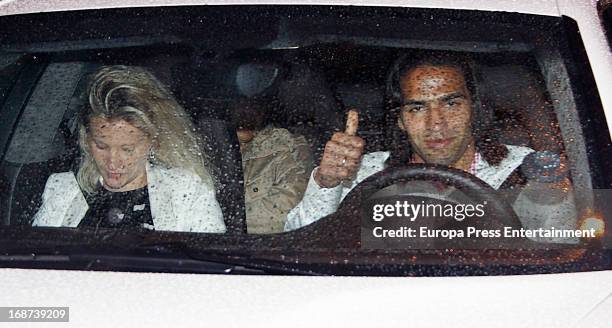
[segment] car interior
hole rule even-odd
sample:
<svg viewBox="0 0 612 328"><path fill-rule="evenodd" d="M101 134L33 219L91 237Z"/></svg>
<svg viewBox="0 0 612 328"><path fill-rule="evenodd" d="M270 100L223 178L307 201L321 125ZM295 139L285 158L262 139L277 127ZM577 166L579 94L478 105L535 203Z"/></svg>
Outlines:
<svg viewBox="0 0 612 328"><path fill-rule="evenodd" d="M342 118L347 109L358 109L361 114L358 133L367 141L366 152L385 150L384 126L386 117L385 80L389 63L403 50L375 47L326 44L323 51L317 46L271 54L267 49L259 57L256 49L232 55L225 59L215 58L213 63L180 54L164 53L168 49L114 49L104 51L108 63L124 63L126 57L137 58L136 54L148 54L134 63L148 68L171 88L179 100L190 113L203 141L204 147L210 154L217 183L217 197L222 207L230 233L245 233L242 168L238 142L225 108L239 96L267 96L275 111L271 124L286 128L293 133L306 136L318 163L324 145L334 131L342 128ZM75 170L79 159L75 119L78 109L86 105L85 92L88 74L104 63L91 58L91 52L66 57L50 56L42 65L37 81L25 105L24 112L2 166L4 186L9 191L3 209L4 225L28 225L39 204L45 181L51 173ZM563 152L562 140L555 141L558 127L541 79L526 63L530 59L503 54L484 57L481 74L482 102L488 107L504 144L529 146L535 149ZM357 58L368 58L347 63L337 60L350 52L358 53ZM530 125L527 115L540 117L537 125ZM40 110L50 111L48 116L36 116ZM31 145L32 137L38 137L39 144ZM28 145L19 143L30 139Z"/></svg>

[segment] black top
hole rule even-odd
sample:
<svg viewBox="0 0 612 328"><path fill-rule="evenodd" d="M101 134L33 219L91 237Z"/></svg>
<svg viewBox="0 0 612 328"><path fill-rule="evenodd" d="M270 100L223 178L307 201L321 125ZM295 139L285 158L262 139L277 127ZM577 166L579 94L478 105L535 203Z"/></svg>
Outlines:
<svg viewBox="0 0 612 328"><path fill-rule="evenodd" d="M148 191L147 187L125 192L112 192L100 186L96 194L86 197L88 202L89 208L85 216L77 226L82 227L121 228L125 227L134 228L140 228L144 227L153 228L153 222L150 207Z"/></svg>

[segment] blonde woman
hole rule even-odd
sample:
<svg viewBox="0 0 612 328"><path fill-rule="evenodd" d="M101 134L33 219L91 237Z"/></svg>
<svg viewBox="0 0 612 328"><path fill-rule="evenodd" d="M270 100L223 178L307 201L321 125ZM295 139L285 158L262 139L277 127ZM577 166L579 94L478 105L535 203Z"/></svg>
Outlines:
<svg viewBox="0 0 612 328"><path fill-rule="evenodd" d="M207 160L201 150L189 117L162 83L146 70L138 67L110 66L101 68L93 76L88 90L89 104L79 115L79 143L82 155L81 163L76 176L71 172L54 174L49 177L43 195L43 204L33 219L33 226L125 228L142 228L171 231L216 232L226 232L221 209L216 200L213 180L207 169Z"/></svg>

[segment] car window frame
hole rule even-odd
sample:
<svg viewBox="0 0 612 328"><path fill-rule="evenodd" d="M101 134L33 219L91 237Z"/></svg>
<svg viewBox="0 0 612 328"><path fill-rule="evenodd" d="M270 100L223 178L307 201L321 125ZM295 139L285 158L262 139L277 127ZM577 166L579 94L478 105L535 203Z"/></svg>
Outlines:
<svg viewBox="0 0 612 328"><path fill-rule="evenodd" d="M248 246L252 246L258 243L271 245L267 255L269 261L276 261L280 255L292 261L302 262L309 256L316 257L317 255L307 253L328 252L330 251L319 244L313 244L312 240L307 239L319 230L322 230L321 225L322 221L298 231L275 235L265 236L235 236L195 235L191 236L191 240L195 243L206 247L222 254L222 250L229 245L234 245L234 243L239 243L240 247L233 250L240 254L246 254L245 257L252 257L257 255L248 252ZM60 228L54 233L48 229L41 228L40 231L29 231L25 230L20 232L22 237L33 244L37 244L34 239L49 233L49 236L60 237L59 234L65 237L58 239L67 243L67 245L82 245L76 241L82 238L86 240L90 239L98 242L97 238L103 238L99 241L105 245L109 240L117 241L117 245L121 245L121 241L118 236L114 236L108 237L105 233L91 236L87 233L79 232L70 232L68 229ZM178 234L159 232L157 236L137 236L143 239L143 242L154 244L158 242L178 242L184 238L184 234ZM451 258L459 258L464 255L454 254L452 252L441 254L424 254L425 257L432 257L432 262L446 263ZM302 256L299 254L290 255L296 251L303 251L309 255ZM342 223L338 218L334 226L341 227ZM588 176L585 184L587 184L595 178ZM405 256L406 252L398 254L390 254L393 256ZM346 254L354 253L352 249L345 249ZM415 263L409 264L404 264L407 268L418 264ZM575 258L575 254L571 254L569 258L572 262ZM334 217L330 215L330 218L322 219L331 222ZM576 107L584 108L589 107L585 104ZM542 257L548 257L550 253L543 253ZM342 236L336 232L335 236L342 239ZM402 272L406 269L401 269L396 272ZM602 108L601 103L599 100L599 108ZM226 254L219 257L231 256ZM542 259L537 255L535 259ZM207 242L207 237L212 240ZM439 259L433 259L437 255ZM483 257L490 257L490 254ZM591 71L591 81L593 79ZM577 252L583 248L581 248L575 251ZM578 67L574 70L579 71ZM577 56L575 53L571 56ZM109 244L105 246L114 246ZM334 255L335 258L340 255ZM4 232L8 232L3 228ZM590 159L594 161L597 159Z"/></svg>

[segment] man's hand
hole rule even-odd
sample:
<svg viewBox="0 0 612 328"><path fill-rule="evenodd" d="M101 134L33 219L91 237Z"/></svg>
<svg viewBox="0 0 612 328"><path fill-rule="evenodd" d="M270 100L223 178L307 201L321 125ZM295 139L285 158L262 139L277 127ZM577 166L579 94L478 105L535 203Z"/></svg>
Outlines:
<svg viewBox="0 0 612 328"><path fill-rule="evenodd" d="M333 135L331 140L326 143L324 153L319 167L314 176L314 178L318 185L325 188L331 188L336 186L344 180L353 180L360 166L365 142L362 138L355 136L358 126L358 113L351 109L348 114L345 133L337 132Z"/></svg>

